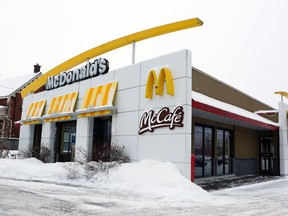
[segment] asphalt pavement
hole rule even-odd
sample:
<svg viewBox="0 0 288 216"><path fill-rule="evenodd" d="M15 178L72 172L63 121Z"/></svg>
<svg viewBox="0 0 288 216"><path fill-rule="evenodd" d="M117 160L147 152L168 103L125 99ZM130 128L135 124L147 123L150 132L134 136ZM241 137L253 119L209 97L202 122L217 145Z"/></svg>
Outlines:
<svg viewBox="0 0 288 216"><path fill-rule="evenodd" d="M202 199L198 197L193 201L167 200L157 197L138 196L135 194L122 194L115 192L83 187L73 187L66 185L61 185L41 182L21 181L4 179L0 179L0 216L36 216L40 215L79 216L93 215L110 216L167 216L249 216L262 216L266 215L279 216L288 215L288 182L285 178L266 176L241 176L241 178L234 176L219 177L206 179L206 183L210 181L215 187L215 182L222 182L221 186L228 185L229 180L234 187L232 190L218 190L211 192L209 197ZM244 180L247 183L255 183L261 181L269 181L270 183L261 185L255 184L250 187L236 187L244 184ZM281 179L274 181L270 181L272 179ZM198 179L198 183L204 180Z"/></svg>
<svg viewBox="0 0 288 216"><path fill-rule="evenodd" d="M279 176L265 175L246 175L240 176L230 175L226 175L224 176L208 177L200 178L196 178L194 182L195 183L204 189L208 191L212 191L217 190L229 188L245 185L257 183L269 181L284 178Z"/></svg>

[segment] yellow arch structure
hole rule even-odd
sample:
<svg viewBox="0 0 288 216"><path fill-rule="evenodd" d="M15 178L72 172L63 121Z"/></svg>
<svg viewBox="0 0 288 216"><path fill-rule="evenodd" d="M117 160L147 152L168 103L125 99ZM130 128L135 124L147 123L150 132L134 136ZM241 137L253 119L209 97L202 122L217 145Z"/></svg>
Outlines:
<svg viewBox="0 0 288 216"><path fill-rule="evenodd" d="M41 76L22 90L20 95L24 98L28 94L34 92L42 86L46 84L48 77L57 75L64 71L66 71L90 59L100 55L135 42L141 41L150 38L169 33L177 31L195 27L204 25L200 19L196 18L191 19L185 20L164 25L148 29L116 39L93 48L82 53L64 62L50 70Z"/></svg>
<svg viewBox="0 0 288 216"><path fill-rule="evenodd" d="M145 97L151 99L152 99L153 95L153 86L157 84L157 78L155 70L151 70L149 73L146 84L146 90Z"/></svg>
<svg viewBox="0 0 288 216"><path fill-rule="evenodd" d="M167 68L162 68L160 71L157 82L156 94L160 96L163 96L164 86L164 82L166 79L167 93L168 95L174 96L174 84L172 75L171 71Z"/></svg>
<svg viewBox="0 0 288 216"><path fill-rule="evenodd" d="M280 91L274 93L276 94L280 94L280 95L285 97L288 98L288 92Z"/></svg>
<svg viewBox="0 0 288 216"><path fill-rule="evenodd" d="M161 69L157 80L157 76L155 70L151 70L149 73L146 84L146 88L145 97L151 99L152 99L153 95L153 88L155 84L155 91L156 95L163 96L164 86L164 82L166 79L167 94L174 96L174 84L172 75L171 70L165 67Z"/></svg>

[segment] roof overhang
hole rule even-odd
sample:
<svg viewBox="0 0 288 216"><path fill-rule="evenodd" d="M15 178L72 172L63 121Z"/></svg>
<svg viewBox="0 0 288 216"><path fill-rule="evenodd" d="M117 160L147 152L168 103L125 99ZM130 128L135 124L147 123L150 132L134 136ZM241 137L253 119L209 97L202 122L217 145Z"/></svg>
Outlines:
<svg viewBox="0 0 288 216"><path fill-rule="evenodd" d="M266 131L270 130L275 131L279 130L279 124L267 119L256 114L232 105L219 101L196 92L192 92L192 115L196 117L213 121L220 122L225 124L239 126L255 130Z"/></svg>

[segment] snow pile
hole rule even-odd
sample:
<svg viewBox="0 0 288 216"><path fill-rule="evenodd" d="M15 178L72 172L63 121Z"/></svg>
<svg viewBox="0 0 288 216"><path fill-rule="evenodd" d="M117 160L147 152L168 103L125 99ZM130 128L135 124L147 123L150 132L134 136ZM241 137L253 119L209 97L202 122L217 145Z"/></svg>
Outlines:
<svg viewBox="0 0 288 216"><path fill-rule="evenodd" d="M109 177L108 179L104 176L98 177L98 184L99 182L104 189L106 187L117 191L120 187L120 190L131 193L154 195L166 198L167 199L200 200L209 196L208 192L204 190L181 175L179 168L175 164L168 162L161 162L150 160L143 160L137 163L131 163L123 164L118 168L109 173Z"/></svg>
<svg viewBox="0 0 288 216"><path fill-rule="evenodd" d="M8 159L0 159L0 177L28 180L37 180L49 182L67 183L86 186L96 188L110 192L117 192L122 193L156 197L168 200L181 200L190 201L206 199L211 195L207 192L181 175L179 168L175 164L168 162L162 162L151 160L143 160L139 162L123 164L115 168L110 169L108 174L106 173L100 172L88 179L84 177L73 179L68 179L69 173L67 166L76 167L79 173L83 173L80 166L75 163L48 163L46 164L34 158L20 160L19 158L14 160Z"/></svg>
<svg viewBox="0 0 288 216"><path fill-rule="evenodd" d="M50 181L61 182L61 180L63 180L67 179L66 174L67 176L67 171L63 168L63 164L59 163L54 164L50 163L46 164L34 158L30 158L28 159L0 159L0 177L16 179L27 180L37 180Z"/></svg>

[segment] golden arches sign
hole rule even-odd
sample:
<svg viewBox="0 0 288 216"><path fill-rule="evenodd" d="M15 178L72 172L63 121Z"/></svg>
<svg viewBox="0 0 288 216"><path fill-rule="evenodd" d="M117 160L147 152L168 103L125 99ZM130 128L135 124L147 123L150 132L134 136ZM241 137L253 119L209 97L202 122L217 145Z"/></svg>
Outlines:
<svg viewBox="0 0 288 216"><path fill-rule="evenodd" d="M37 90L46 84L48 77L57 75L64 71L66 71L90 59L100 55L116 49L130 44L136 42L161 35L181 30L195 27L204 25L200 19L196 18L186 20L172 23L160 26L145 30L132 34L116 39L93 48L82 53L68 60L57 66L41 76L22 90L21 93L22 97L24 97L28 94Z"/></svg>
<svg viewBox="0 0 288 216"><path fill-rule="evenodd" d="M147 80L146 86L146 90L145 97L151 99L152 99L153 95L153 88L155 85L155 89L156 95L162 96L163 95L164 87L164 82L166 79L167 94L174 96L174 84L172 75L170 69L169 69L165 67L161 69L157 80L157 76L155 70L151 70L149 73Z"/></svg>

